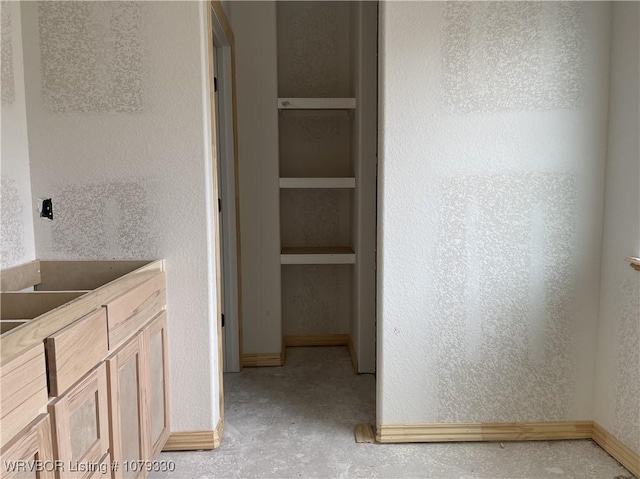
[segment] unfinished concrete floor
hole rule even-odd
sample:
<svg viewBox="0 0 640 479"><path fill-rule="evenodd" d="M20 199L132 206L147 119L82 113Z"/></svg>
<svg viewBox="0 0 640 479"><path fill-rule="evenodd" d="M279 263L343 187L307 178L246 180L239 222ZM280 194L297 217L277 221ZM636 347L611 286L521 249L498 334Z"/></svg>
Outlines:
<svg viewBox="0 0 640 479"><path fill-rule="evenodd" d="M214 451L163 453L159 459L176 461L175 472L166 475L156 474L150 477L202 478L307 477L351 477L504 479L621 479L633 476L591 440L547 442L504 443L504 448L498 443L413 444L387 445L354 443L354 424L375 421L375 380L373 375L354 375L347 348L324 347L320 348L288 348L285 367L244 369L241 374L225 374L225 428L222 446Z"/></svg>

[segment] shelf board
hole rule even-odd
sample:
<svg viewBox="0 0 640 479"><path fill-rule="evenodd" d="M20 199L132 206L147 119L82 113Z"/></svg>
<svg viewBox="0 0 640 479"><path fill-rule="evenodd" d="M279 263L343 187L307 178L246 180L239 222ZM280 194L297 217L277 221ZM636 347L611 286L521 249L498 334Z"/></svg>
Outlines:
<svg viewBox="0 0 640 479"><path fill-rule="evenodd" d="M278 98L278 109L321 109L356 109L356 98Z"/></svg>
<svg viewBox="0 0 640 479"><path fill-rule="evenodd" d="M349 247L283 247L281 251L281 264L355 264L355 252Z"/></svg>
<svg viewBox="0 0 640 479"><path fill-rule="evenodd" d="M355 188L355 177L312 178L292 177L288 177L279 179L280 188Z"/></svg>
<svg viewBox="0 0 640 479"><path fill-rule="evenodd" d="M625 260L629 262L631 267L636 270L639 271L640 271L640 257L629 257Z"/></svg>

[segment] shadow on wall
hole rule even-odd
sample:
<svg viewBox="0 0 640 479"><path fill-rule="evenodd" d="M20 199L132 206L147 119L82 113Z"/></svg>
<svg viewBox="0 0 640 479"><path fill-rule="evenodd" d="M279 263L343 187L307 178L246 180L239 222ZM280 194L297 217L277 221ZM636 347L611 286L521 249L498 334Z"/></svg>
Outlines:
<svg viewBox="0 0 640 479"><path fill-rule="evenodd" d="M0 207L1 229L0 242L1 240L1 265L3 268L14 264L19 260L24 257L25 250L24 246L25 242L25 237L24 224L22 220L23 214L23 206L20 201L19 192L14 179L3 176L1 180Z"/></svg>
<svg viewBox="0 0 640 479"><path fill-rule="evenodd" d="M159 223L152 219L162 212L155 211L150 199L149 189L151 185L147 182L114 182L106 184L68 185L61 186L53 197L54 201L54 220L51 224L51 244L54 254L80 256L93 259L138 259L142 257L161 257L157 240L158 235L153 227Z"/></svg>
<svg viewBox="0 0 640 479"><path fill-rule="evenodd" d="M572 246L575 242L576 186L573 174L531 173L518 175L466 176L448 179L441 186L437 274L440 337L435 342L439 349L438 383L440 402L438 421L443 422L477 422L508 417L513 421L556 421L564 419L571 406L576 366L570 340L576 329L574 302L575 266L572 259Z"/></svg>

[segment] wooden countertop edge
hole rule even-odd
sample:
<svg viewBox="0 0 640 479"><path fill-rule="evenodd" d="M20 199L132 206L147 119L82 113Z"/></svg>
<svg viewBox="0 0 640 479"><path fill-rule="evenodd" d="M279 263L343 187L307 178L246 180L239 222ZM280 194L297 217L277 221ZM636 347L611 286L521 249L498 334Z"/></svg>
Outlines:
<svg viewBox="0 0 640 479"><path fill-rule="evenodd" d="M112 281L98 288L40 316L6 333L0 340L0 366L25 350L80 318L100 307L108 301L123 294L128 289L147 280L153 276L165 270L164 260L155 260L144 266Z"/></svg>

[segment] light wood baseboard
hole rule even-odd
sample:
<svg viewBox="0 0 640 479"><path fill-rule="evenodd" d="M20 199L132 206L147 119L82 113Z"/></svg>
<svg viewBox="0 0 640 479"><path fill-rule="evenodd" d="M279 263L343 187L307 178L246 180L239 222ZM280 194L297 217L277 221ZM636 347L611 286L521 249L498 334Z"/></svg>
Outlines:
<svg viewBox="0 0 640 479"><path fill-rule="evenodd" d="M356 443L375 443L375 436L372 425L368 423L361 423L356 425L354 431Z"/></svg>
<svg viewBox="0 0 640 479"><path fill-rule="evenodd" d="M215 431L179 431L177 432L171 432L167 441L162 450L165 452L170 451L210 450L219 446L219 438L218 441L218 445L216 445L216 435Z"/></svg>
<svg viewBox="0 0 640 479"><path fill-rule="evenodd" d="M286 347L298 347L321 346L347 346L349 341L349 335L343 334L337 334L333 335L324 335L302 336L284 336L284 343Z"/></svg>
<svg viewBox="0 0 640 479"><path fill-rule="evenodd" d="M578 421L576 422L518 423L487 423L465 424L436 424L414 425L381 425L377 427L376 441L383 443L432 442L496 441L554 440L567 439L590 439L592 435L592 421Z"/></svg>
<svg viewBox="0 0 640 479"><path fill-rule="evenodd" d="M568 422L519 423L484 423L468 424L378 425L376 433L376 441L382 443L420 443L433 442L504 441L559 440L592 439L610 455L637 477L640 477L640 456L598 424L592 421L570 421Z"/></svg>
<svg viewBox="0 0 640 479"><path fill-rule="evenodd" d="M224 428L224 424L221 418L218 422L216 429L212 431L183 431L171 432L162 452L173 451L211 450L220 447Z"/></svg>
<svg viewBox="0 0 640 479"><path fill-rule="evenodd" d="M593 425L592 439L601 447L621 464L637 477L640 477L640 456L633 451L616 438L599 424L594 422Z"/></svg>
<svg viewBox="0 0 640 479"><path fill-rule="evenodd" d="M354 346L350 336L348 338L348 348L353 368L355 373L357 374L359 373L358 368L358 363L357 354Z"/></svg>
<svg viewBox="0 0 640 479"><path fill-rule="evenodd" d="M284 352L278 353L248 353L242 355L242 367L271 367L282 366L284 363Z"/></svg>

